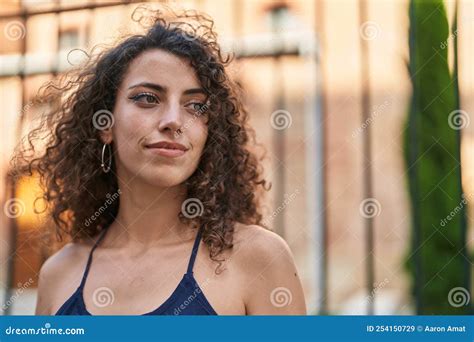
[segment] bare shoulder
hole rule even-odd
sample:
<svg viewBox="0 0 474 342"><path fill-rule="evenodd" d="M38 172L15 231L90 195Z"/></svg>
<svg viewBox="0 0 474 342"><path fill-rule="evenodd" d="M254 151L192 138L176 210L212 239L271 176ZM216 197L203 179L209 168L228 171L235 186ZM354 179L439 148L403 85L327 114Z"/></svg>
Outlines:
<svg viewBox="0 0 474 342"><path fill-rule="evenodd" d="M53 279L59 275L63 271L76 264L78 260L86 254L88 246L81 243L76 243L70 242L65 245L48 258L43 264L40 271L40 276L42 276L48 280Z"/></svg>
<svg viewBox="0 0 474 342"><path fill-rule="evenodd" d="M234 243L235 253L242 262L251 261L253 265L257 259L260 262L265 263L277 257L290 258L292 259L292 255L289 247L286 241L276 233L260 226L256 225L247 225L239 223L235 225L234 236Z"/></svg>
<svg viewBox="0 0 474 342"><path fill-rule="evenodd" d="M78 272L83 265L88 253L88 245L81 243L71 243L65 245L46 260L41 267L39 275L38 294L36 308L36 315L48 315L52 314L52 308L57 296L63 292L65 284L74 277L77 276Z"/></svg>
<svg viewBox="0 0 474 342"><path fill-rule="evenodd" d="M301 283L292 253L286 241L276 233L256 225L236 224L234 232L234 246L232 258L242 277L243 295L245 299L247 314L263 315L282 314L306 314L306 309L304 296Z"/></svg>

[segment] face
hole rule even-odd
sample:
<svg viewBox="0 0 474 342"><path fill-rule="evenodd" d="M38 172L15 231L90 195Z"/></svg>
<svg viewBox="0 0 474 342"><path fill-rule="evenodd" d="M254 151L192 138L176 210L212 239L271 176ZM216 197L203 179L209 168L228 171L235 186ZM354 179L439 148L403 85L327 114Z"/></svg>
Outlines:
<svg viewBox="0 0 474 342"><path fill-rule="evenodd" d="M153 49L142 53L130 63L124 78L118 90L114 110L114 124L111 130L102 135L104 142L114 142L115 147L114 156L118 174L126 179L138 179L155 186L168 187L181 184L193 174L197 167L207 139L207 129L206 116L203 110L206 106L207 95L202 88L194 70L186 60L159 49Z"/></svg>

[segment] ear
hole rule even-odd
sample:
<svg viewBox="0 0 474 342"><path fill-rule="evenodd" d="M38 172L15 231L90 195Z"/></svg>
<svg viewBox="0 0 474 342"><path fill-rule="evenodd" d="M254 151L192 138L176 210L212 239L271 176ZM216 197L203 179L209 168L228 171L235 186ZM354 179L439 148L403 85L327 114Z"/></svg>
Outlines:
<svg viewBox="0 0 474 342"><path fill-rule="evenodd" d="M100 138L102 142L106 144L110 144L113 140L112 133L112 129L110 128L109 128L102 130L100 133Z"/></svg>

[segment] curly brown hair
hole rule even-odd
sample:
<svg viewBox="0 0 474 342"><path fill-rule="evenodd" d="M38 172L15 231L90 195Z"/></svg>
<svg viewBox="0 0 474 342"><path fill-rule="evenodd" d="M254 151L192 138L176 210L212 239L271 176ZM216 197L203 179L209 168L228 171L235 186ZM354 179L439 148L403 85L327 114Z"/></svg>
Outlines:
<svg viewBox="0 0 474 342"><path fill-rule="evenodd" d="M112 194L119 192L117 179L113 172L106 174L99 168L102 145L98 130L92 125L94 113L100 110L113 111L118 86L123 78L129 64L144 51L151 49L161 49L189 60L196 73L201 85L208 95L208 138L197 169L186 181L187 198L199 198L204 209L201 215L192 218L184 216L182 212L178 215L181 221L195 227L201 227L203 241L209 247L211 260L223 262L216 257L232 245L235 222L263 225L259 203L260 193L270 188L268 183L262 177L260 161L250 149L255 141L255 133L248 125L248 113L243 105L241 90L237 83L230 79L224 68L232 61L231 56L224 56L217 42L217 35L213 28L213 20L206 15L193 11L174 12L169 10L150 10L139 7L131 17L142 24L147 23L145 33L132 35L124 38L115 45L97 53L91 53L87 62L44 85L39 91L38 99L49 106L39 125L27 134L14 160L24 166L23 170L30 175L39 174L43 191L39 199L44 199L55 226L56 236L60 242L65 232L74 242L95 236L114 221L119 207L119 200L112 201L94 221L86 221L99 207L103 207ZM42 141L46 149L35 150L36 141ZM18 170L18 164L14 163L14 169Z"/></svg>

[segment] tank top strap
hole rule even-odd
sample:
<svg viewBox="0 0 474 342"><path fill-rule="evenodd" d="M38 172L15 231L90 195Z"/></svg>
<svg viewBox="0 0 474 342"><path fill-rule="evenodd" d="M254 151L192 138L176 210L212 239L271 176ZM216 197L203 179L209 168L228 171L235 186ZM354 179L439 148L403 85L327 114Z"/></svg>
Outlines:
<svg viewBox="0 0 474 342"><path fill-rule="evenodd" d="M196 236L192 250L192 251L188 265L187 272L188 273L193 273L193 268L194 264L197 254L199 247L200 242L202 234L202 230L203 229L199 228Z"/></svg>
<svg viewBox="0 0 474 342"><path fill-rule="evenodd" d="M86 266L79 288L81 291L84 287L89 271L92 261L93 253L97 247L103 239L106 234L106 232L108 229L108 227L101 232L99 237L98 239L93 246L89 254L88 260Z"/></svg>

